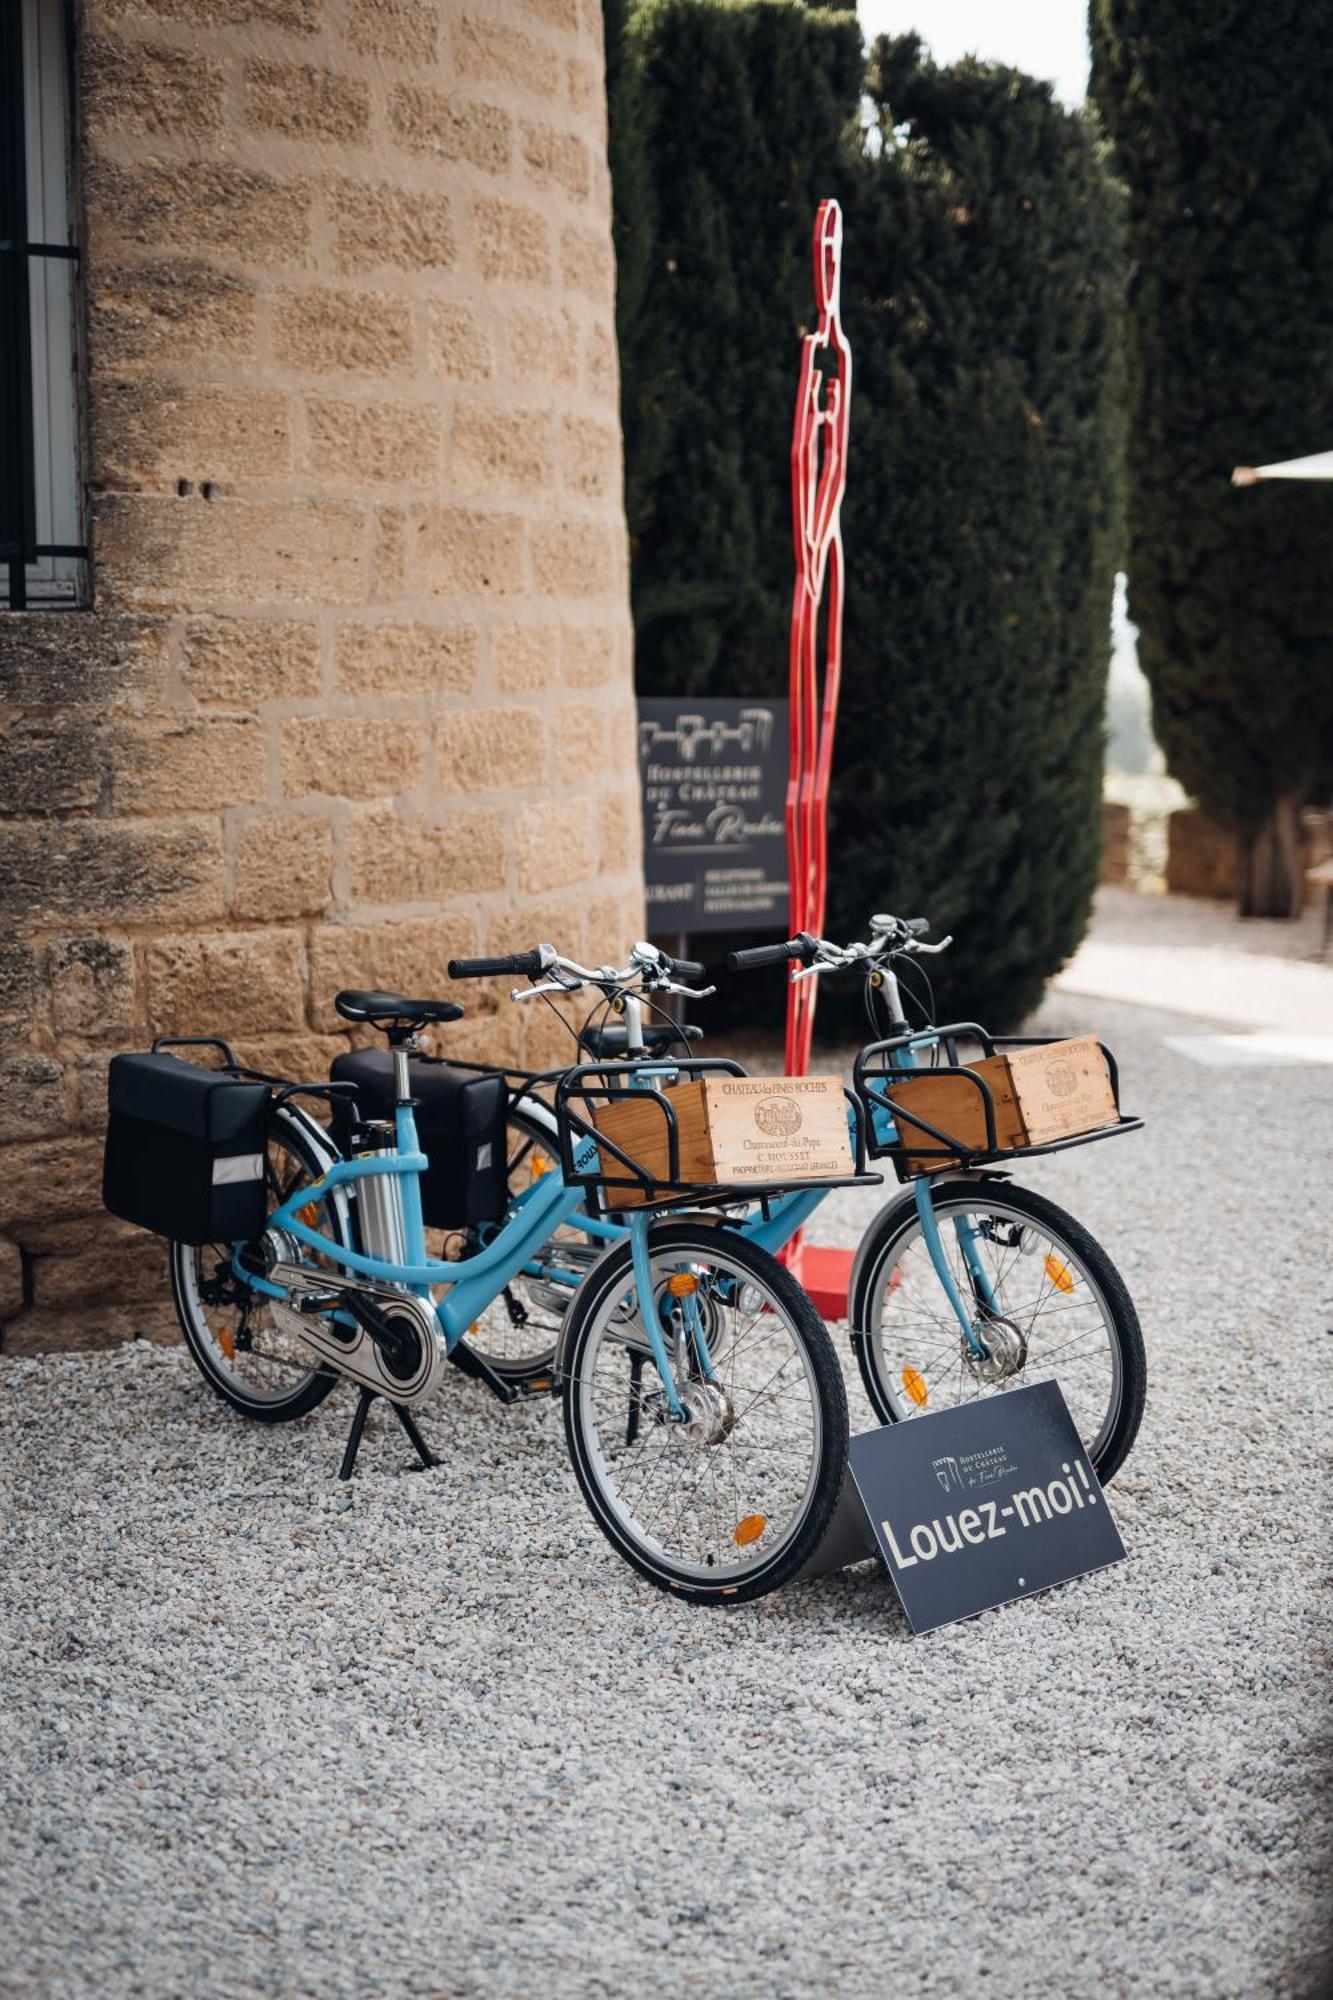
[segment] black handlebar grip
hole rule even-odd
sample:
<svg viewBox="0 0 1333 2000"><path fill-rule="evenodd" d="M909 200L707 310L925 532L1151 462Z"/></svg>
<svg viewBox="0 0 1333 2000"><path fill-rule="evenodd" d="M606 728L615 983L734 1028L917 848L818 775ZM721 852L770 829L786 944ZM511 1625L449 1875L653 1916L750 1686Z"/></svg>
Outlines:
<svg viewBox="0 0 1333 2000"><path fill-rule="evenodd" d="M537 976L542 970L541 952L534 950L528 952L496 957L451 960L448 965L449 979L458 980L502 975Z"/></svg>
<svg viewBox="0 0 1333 2000"><path fill-rule="evenodd" d="M794 939L783 943L743 949L728 954L727 964L730 971L746 971L788 962L804 956L804 940Z"/></svg>
<svg viewBox="0 0 1333 2000"><path fill-rule="evenodd" d="M670 975L681 980L701 980L707 977L707 966L701 962L677 958L661 953L661 961Z"/></svg>

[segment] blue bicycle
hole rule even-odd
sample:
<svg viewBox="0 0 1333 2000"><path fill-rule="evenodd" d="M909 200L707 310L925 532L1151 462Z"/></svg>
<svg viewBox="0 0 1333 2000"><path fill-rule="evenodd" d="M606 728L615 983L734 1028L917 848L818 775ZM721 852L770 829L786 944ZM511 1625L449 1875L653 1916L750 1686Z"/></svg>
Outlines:
<svg viewBox="0 0 1333 2000"><path fill-rule="evenodd" d="M567 1172L543 1173L512 1201L504 1174L504 1087L475 1074L453 1092L457 1148L435 1167L418 1140L413 1072L422 1030L460 1017L452 1002L347 990L334 1002L343 1018L386 1035L392 1079L392 1118L368 1117L352 1081L297 1085L246 1071L223 1042L209 1044L222 1068L181 1060L179 1041L112 1061L104 1197L111 1211L169 1238L173 1299L190 1352L214 1389L244 1415L272 1423L306 1415L344 1378L360 1391L341 1473L350 1476L373 1399L389 1401L425 1464L431 1459L412 1414L457 1366L509 1401L519 1392L466 1336L524 1272L551 1267L562 1229L582 1215L603 1170L598 1144L571 1112L554 1133ZM843 1486L848 1428L845 1388L828 1333L803 1291L764 1246L727 1226L716 1210L742 1199L734 1188L692 1188L687 1215L665 1213L683 1198L667 1189L632 1215L591 1270L568 1274L560 1379L571 1460L595 1520L618 1551L653 1583L698 1601L743 1602L773 1589L801 1570L823 1537ZM595 975L631 1011L645 988L668 994L699 969L642 948L626 967ZM461 1255L445 1259L427 1253L425 1190L438 1216L451 1199L466 1224ZM672 1074L627 1064L621 1089L653 1089ZM491 974L517 962L479 960L454 967L459 976ZM313 1096L334 1110L335 1137L302 1102ZM542 953L569 980L581 969Z"/></svg>
<svg viewBox="0 0 1333 2000"><path fill-rule="evenodd" d="M959 1058L966 1045L988 1055L1038 1045L1043 1038L993 1038L974 1023L909 1027L897 971L903 964L947 949L950 939L928 944L926 922L876 914L867 940L841 945L807 936L732 954L733 972L791 965L795 979L845 972L861 980L873 1038L858 1054L853 1079L870 1155L891 1163L908 1188L876 1215L860 1241L849 1290L851 1340L869 1402L882 1422L896 1421L1057 1376L1090 1457L1104 1481L1123 1464L1140 1426L1146 1391L1146 1359L1139 1321L1125 1284L1105 1251L1078 1221L1046 1198L1011 1182L1014 1163L1138 1129L1142 1121L1121 1115L1115 1125L1014 1153L1001 1143L992 1092ZM472 1337L492 1365L518 1381L544 1385L563 1369L568 1309L591 1264L624 1235L624 1220L593 1205L565 1220L559 1239L545 1244L475 1328ZM527 977L515 1001L598 989L604 1002L578 1034L589 1070L618 1058L658 1071L673 1059L686 1064L697 1030L654 1018L653 947L636 947L648 983L622 993L613 972L581 967L546 947L486 964L491 971ZM512 1203L521 1209L540 1180L562 1170L558 1117L537 1083L519 1081L511 1095L508 1159ZM907 1122L893 1089L921 1073L960 1079L956 1088L982 1106L982 1136L965 1139L933 1122ZM807 1223L828 1190L801 1188L732 1218L745 1240L775 1254ZM1106 1052L1117 1103L1119 1078Z"/></svg>

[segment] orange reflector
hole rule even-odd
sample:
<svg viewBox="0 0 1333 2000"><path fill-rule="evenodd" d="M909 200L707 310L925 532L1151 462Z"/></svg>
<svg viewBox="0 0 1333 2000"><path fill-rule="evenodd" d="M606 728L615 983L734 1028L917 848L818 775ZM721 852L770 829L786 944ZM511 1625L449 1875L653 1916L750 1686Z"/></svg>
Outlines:
<svg viewBox="0 0 1333 2000"><path fill-rule="evenodd" d="M733 1531L733 1541L739 1546L748 1546L757 1540L763 1533L767 1525L766 1516L759 1514L751 1514L742 1518Z"/></svg>
<svg viewBox="0 0 1333 2000"><path fill-rule="evenodd" d="M296 1219L308 1228L314 1229L318 1227L319 1216L318 1203L310 1202L296 1212Z"/></svg>
<svg viewBox="0 0 1333 2000"><path fill-rule="evenodd" d="M696 1276L689 1272L674 1273L667 1281L667 1291L674 1297L681 1298L694 1295L698 1291L699 1282Z"/></svg>
<svg viewBox="0 0 1333 2000"><path fill-rule="evenodd" d="M924 1406L928 1399L928 1389L926 1383L920 1373L910 1366L905 1366L902 1371L902 1381L904 1390L911 1401L918 1407Z"/></svg>
<svg viewBox="0 0 1333 2000"><path fill-rule="evenodd" d="M554 1162L539 1149L533 1152L529 1163L530 1179L534 1182L543 1177L551 1171Z"/></svg>
<svg viewBox="0 0 1333 2000"><path fill-rule="evenodd" d="M1052 1252L1045 1257L1045 1272L1052 1284L1063 1293L1068 1293L1075 1289L1076 1279L1069 1266L1057 1258Z"/></svg>
<svg viewBox="0 0 1333 2000"><path fill-rule="evenodd" d="M235 1359L235 1344L233 1336L228 1328L222 1326L215 1329L215 1335L220 1351L229 1362Z"/></svg>

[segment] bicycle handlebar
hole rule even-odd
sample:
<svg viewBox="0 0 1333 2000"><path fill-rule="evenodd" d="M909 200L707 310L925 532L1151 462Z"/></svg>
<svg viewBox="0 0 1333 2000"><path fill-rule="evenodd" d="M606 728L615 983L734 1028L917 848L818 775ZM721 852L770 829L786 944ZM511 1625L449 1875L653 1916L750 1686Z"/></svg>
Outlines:
<svg viewBox="0 0 1333 2000"><path fill-rule="evenodd" d="M671 977L684 980L701 980L707 976L707 966L701 962L674 958L662 951L659 955L659 964Z"/></svg>
<svg viewBox="0 0 1333 2000"><path fill-rule="evenodd" d="M810 940L803 936L781 943L741 949L728 954L727 964L730 971L748 971L788 962L794 959L804 960Z"/></svg>
<svg viewBox="0 0 1333 2000"><path fill-rule="evenodd" d="M450 960L448 970L451 980L513 975L530 979L530 986L513 989L510 997L516 1001L530 1000L545 994L574 992L587 983L609 992L613 989L630 990L633 983L641 982L644 992L674 992L690 998L703 998L715 990L712 986L697 990L683 982L706 978L706 967L694 961L674 959L647 943L635 944L626 967L586 967L556 951L551 944L543 944L530 951L501 956Z"/></svg>
<svg viewBox="0 0 1333 2000"><path fill-rule="evenodd" d="M448 965L448 976L455 980L510 975L537 977L544 968L542 954L538 949L526 952L494 957L451 960Z"/></svg>
<svg viewBox="0 0 1333 2000"><path fill-rule="evenodd" d="M935 955L947 948L953 939L947 937L932 945L921 941L931 927L928 918L902 919L886 914L871 917L871 937L868 942L840 945L803 933L785 942L738 950L727 955L730 971L742 972L797 961L802 969L791 973L793 982L830 970L857 968L869 974L881 969L894 958L921 953Z"/></svg>

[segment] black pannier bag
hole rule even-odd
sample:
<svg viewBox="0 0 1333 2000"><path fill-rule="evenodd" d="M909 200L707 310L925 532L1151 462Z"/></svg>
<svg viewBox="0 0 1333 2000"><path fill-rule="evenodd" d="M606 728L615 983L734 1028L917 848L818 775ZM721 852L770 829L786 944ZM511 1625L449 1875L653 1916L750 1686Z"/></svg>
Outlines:
<svg viewBox="0 0 1333 2000"><path fill-rule="evenodd" d="M418 1137L430 1164L421 1181L423 1215L427 1226L453 1230L500 1220L507 1209L506 1119L509 1089L503 1076L474 1074L442 1062L412 1060L409 1068ZM392 1058L386 1050L368 1049L337 1056L330 1068L331 1081L355 1084L357 1105L361 1118L392 1121L395 1103ZM347 1098L336 1098L332 1134L346 1152L353 1114Z"/></svg>
<svg viewBox="0 0 1333 2000"><path fill-rule="evenodd" d="M134 1053L114 1056L109 1069L108 1118L102 1197L110 1213L158 1234L191 1245L249 1240L264 1229L267 1207L264 1174L269 1086L192 1064L169 1054Z"/></svg>

